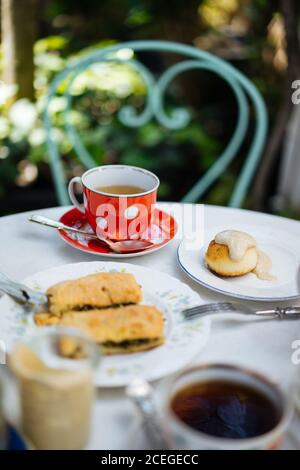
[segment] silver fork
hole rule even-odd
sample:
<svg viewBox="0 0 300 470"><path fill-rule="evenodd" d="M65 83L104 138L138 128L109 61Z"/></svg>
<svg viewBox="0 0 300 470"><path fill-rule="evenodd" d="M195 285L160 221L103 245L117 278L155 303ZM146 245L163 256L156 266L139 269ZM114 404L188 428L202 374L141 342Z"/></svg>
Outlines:
<svg viewBox="0 0 300 470"><path fill-rule="evenodd" d="M250 315L255 315L261 317L267 317L281 319L300 319L300 307L276 307L267 309L255 310L247 306L240 303L228 302L221 302L217 303L213 303L205 304L186 309L181 312L186 320L190 320L199 317L203 317L209 315L224 313L238 313Z"/></svg>

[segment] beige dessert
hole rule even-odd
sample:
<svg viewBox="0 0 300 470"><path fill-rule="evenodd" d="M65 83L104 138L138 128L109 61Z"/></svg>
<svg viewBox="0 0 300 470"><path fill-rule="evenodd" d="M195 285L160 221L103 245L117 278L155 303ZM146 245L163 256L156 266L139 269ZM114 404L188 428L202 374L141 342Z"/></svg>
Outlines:
<svg viewBox="0 0 300 470"><path fill-rule="evenodd" d="M210 270L219 275L227 277L241 276L253 272L260 280L274 280L275 278L271 273L272 263L270 257L258 247L255 239L247 233L235 230L226 230L217 234L214 239L210 243L205 256L205 260Z"/></svg>
<svg viewBox="0 0 300 470"><path fill-rule="evenodd" d="M49 304L49 311L53 314L60 315L67 311L74 310L86 310L94 308L103 308L123 304L133 304L138 303L142 300L141 289L133 275L129 273L99 273L86 276L78 279L61 282L49 288L47 292Z"/></svg>
<svg viewBox="0 0 300 470"><path fill-rule="evenodd" d="M82 312L65 312L61 318L48 313L40 313L35 316L35 321L38 326L51 326L55 325L76 327L88 334L91 339L100 345L103 353L110 354L131 353L151 349L164 343L164 324L163 317L156 307L143 305L130 305L117 308L101 309Z"/></svg>

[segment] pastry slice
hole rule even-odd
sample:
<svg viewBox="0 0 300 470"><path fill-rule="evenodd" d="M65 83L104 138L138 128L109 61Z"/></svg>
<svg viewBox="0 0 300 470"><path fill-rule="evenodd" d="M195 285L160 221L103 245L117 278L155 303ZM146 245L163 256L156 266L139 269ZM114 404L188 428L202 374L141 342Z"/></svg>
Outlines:
<svg viewBox="0 0 300 470"><path fill-rule="evenodd" d="M104 354L121 354L147 350L160 345L164 343L164 319L162 314L155 306L137 305L129 305L116 308L111 308L78 312L70 311L64 313L62 317L58 317L49 313L42 313L35 315L35 321L38 326L49 326L56 325L74 327L78 328L88 334L90 338L100 345Z"/></svg>
<svg viewBox="0 0 300 470"><path fill-rule="evenodd" d="M97 273L80 278L76 280L72 280L61 282L49 288L47 292L50 313L60 316L65 312L73 310L85 310L102 308L124 304L134 304L140 302L142 298L141 289L137 283L133 275L129 273Z"/></svg>

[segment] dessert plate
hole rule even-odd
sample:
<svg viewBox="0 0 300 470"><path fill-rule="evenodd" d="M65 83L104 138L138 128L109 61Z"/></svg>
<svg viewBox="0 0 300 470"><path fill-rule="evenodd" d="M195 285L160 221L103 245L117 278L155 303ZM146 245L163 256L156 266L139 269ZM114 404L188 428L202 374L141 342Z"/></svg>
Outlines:
<svg viewBox="0 0 300 470"><path fill-rule="evenodd" d="M272 228L272 223L268 225L241 224L237 225L230 222L226 225L205 228L204 242L191 250L187 240L183 240L178 249L178 260L181 267L187 275L200 284L216 292L238 298L248 300L277 302L296 299L300 297L300 248L299 239L291 233ZM219 232L228 228L243 231L252 235L256 240L258 245L265 253L269 255L272 261L272 274L277 278L272 281L266 281L258 279L255 274L251 273L243 276L233 277L223 277L213 274L205 265L204 257L208 244L215 236Z"/></svg>
<svg viewBox="0 0 300 470"><path fill-rule="evenodd" d="M65 265L40 272L26 279L23 283L37 290L45 291L52 285L64 280L73 279L99 272L131 272L142 287L143 297L143 303L155 305L162 311L165 317L165 344L154 349L137 353L102 357L97 370L95 380L97 386L106 387L116 387L128 385L134 377L142 377L149 381L158 379L181 369L188 365L200 352L208 341L210 328L210 318L200 319L190 322L183 321L181 313L183 309L196 305L203 302L199 295L187 285L168 275L151 269L126 263L108 262L87 262ZM17 341L26 341L32 335L42 330L34 324L32 313L28 313L23 306L17 303L11 298L5 295L0 300L0 324L1 338L8 352ZM44 333L46 328L41 328Z"/></svg>
<svg viewBox="0 0 300 470"><path fill-rule="evenodd" d="M61 238L68 244L79 250L92 254L112 258L127 258L141 256L158 250L164 247L175 237L177 230L177 224L174 218L169 214L160 209L156 208L154 212L152 224L144 238L148 238L157 242L153 246L147 249L125 254L113 252L110 248L99 242L83 235L69 232L58 231ZM66 225L89 232L93 233L92 229L87 220L85 215L75 208L70 209L59 220Z"/></svg>

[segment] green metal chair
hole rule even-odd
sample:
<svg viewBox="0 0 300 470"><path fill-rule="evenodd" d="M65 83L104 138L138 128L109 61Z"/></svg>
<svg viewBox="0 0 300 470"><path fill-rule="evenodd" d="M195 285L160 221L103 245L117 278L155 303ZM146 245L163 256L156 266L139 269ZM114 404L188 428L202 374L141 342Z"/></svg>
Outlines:
<svg viewBox="0 0 300 470"><path fill-rule="evenodd" d="M93 64L101 62L108 62L129 63L140 74L146 85L148 91L146 104L142 113L138 115L135 109L128 105L123 107L119 113L119 120L127 127L138 127L142 126L154 118L167 129L177 129L184 128L188 123L190 118L187 110L182 108L175 109L171 114L167 115L164 109L164 94L172 80L178 75L188 70L197 69L211 71L223 78L232 89L238 105L238 116L236 128L227 146L217 160L199 181L191 189L183 199L184 202L197 202L209 188L223 173L237 154L245 137L249 122L249 104L252 104L255 116L255 126L253 139L242 169L230 199L229 206L234 207L240 207L246 195L263 150L267 131L267 115L265 105L260 94L248 78L228 63L212 54L187 45L173 42L154 40L142 40L123 43L111 46L95 51L73 63L56 76L51 84L48 92L43 120L46 131L46 137L50 163L59 202L64 205L69 203L64 172L57 144L53 138L51 131L52 127L49 106L61 82L67 80L65 95L67 99L67 105L64 114L64 121L67 134L80 161L87 168L95 167L95 162L82 143L77 131L68 118L72 103L72 96L70 90L74 79ZM154 51L169 52L179 54L188 58L171 66L156 80L149 70L141 63L134 59L124 60L115 58L115 52L125 48L131 48L134 52L145 51Z"/></svg>

